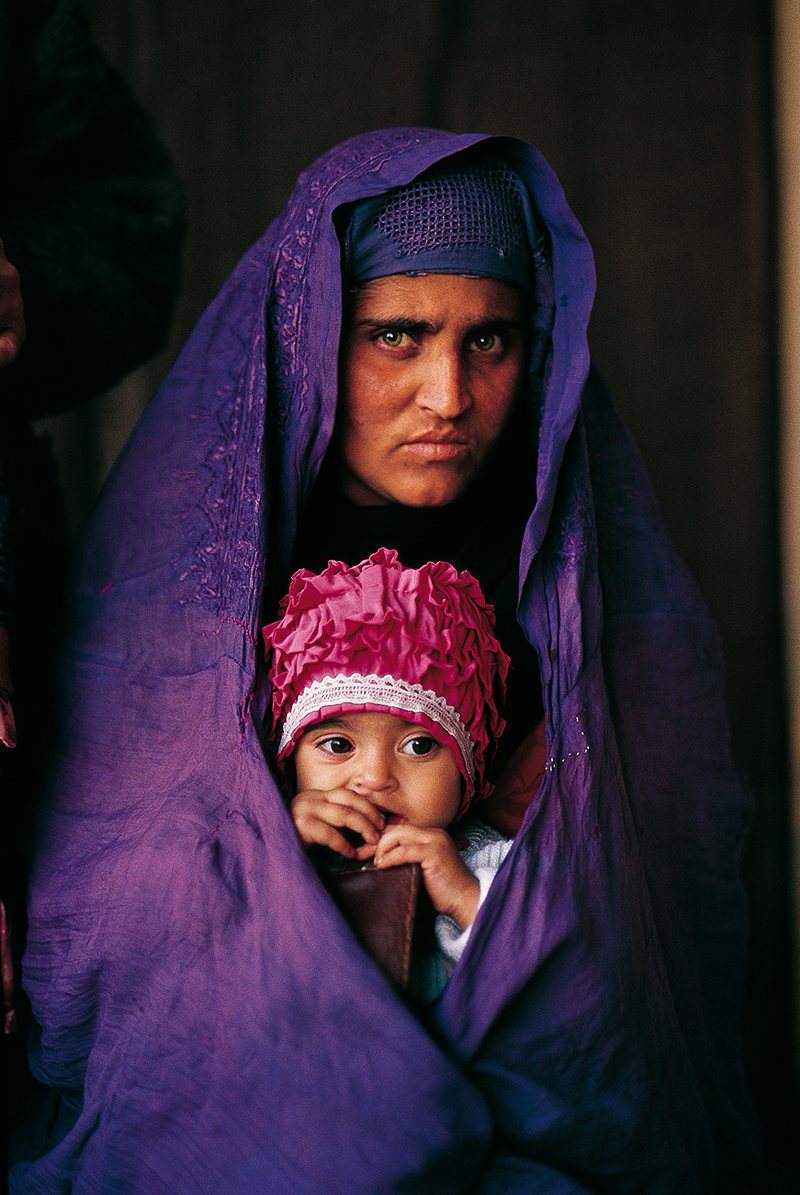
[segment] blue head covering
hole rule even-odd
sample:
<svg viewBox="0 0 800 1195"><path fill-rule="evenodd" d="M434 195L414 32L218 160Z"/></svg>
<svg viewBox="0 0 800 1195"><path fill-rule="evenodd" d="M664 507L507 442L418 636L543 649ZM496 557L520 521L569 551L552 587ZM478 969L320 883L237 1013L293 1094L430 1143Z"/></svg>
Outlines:
<svg viewBox="0 0 800 1195"><path fill-rule="evenodd" d="M532 276L531 246L536 242L537 224L528 195L516 171L500 159L487 158L428 172L408 184L355 205L345 243L346 273L354 285L387 275L429 273L464 274L491 277L529 290Z"/></svg>

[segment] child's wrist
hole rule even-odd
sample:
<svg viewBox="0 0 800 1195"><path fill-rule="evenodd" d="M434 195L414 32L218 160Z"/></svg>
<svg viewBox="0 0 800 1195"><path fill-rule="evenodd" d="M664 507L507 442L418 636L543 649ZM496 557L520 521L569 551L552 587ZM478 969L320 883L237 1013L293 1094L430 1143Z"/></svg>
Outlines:
<svg viewBox="0 0 800 1195"><path fill-rule="evenodd" d="M480 884L471 872L467 872L463 884L453 900L448 903L450 907L440 911L451 918L463 931L471 926L478 911L480 895Z"/></svg>

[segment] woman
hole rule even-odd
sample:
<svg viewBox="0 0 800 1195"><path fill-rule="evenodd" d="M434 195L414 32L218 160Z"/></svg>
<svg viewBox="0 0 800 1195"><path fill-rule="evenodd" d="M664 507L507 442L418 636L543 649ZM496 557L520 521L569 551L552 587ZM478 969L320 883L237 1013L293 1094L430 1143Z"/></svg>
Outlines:
<svg viewBox="0 0 800 1195"><path fill-rule="evenodd" d="M286 210L240 265L204 318L120 463L84 541L63 674L71 697L34 879L25 982L40 1026L31 1061L47 1091L13 1168L13 1191L282 1192L690 1192L751 1189L752 1136L737 1047L744 914L735 863L749 808L728 757L716 641L700 598L664 536L638 459L589 369L586 329L593 292L592 255L553 175L537 153L516 141L393 129L341 145L302 176ZM295 563L336 547L342 535L364 556L376 534L412 565L417 544L448 540L447 558L473 568L508 620L508 544L513 545L525 642L508 645L523 682L514 697L517 745L545 712L548 750L543 782L475 924L470 943L427 1029L408 1012L350 936L307 862L266 761L261 729L267 708L256 636ZM393 284L360 279L360 220L372 200L439 170L492 159L520 180L528 277L493 281L471 262L449 276L429 267ZM502 329L509 338L496 384L473 372ZM414 415L394 440L374 411ZM459 440L460 419L487 416ZM427 203L421 224L449 208Z"/></svg>

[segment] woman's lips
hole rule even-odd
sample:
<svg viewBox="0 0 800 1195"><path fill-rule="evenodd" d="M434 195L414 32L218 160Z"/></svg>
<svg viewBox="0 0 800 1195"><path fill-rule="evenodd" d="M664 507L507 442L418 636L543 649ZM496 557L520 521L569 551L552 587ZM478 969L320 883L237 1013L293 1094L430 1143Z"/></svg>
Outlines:
<svg viewBox="0 0 800 1195"><path fill-rule="evenodd" d="M406 450L414 456L426 460L438 462L447 462L459 459L468 453L468 443L463 440L429 438L410 441L405 443Z"/></svg>

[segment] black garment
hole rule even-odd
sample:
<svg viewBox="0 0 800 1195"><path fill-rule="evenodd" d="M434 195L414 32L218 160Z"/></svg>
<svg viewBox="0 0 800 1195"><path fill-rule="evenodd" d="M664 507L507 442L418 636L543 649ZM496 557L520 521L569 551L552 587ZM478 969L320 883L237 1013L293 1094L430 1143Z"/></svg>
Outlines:
<svg viewBox="0 0 800 1195"><path fill-rule="evenodd" d="M416 568L431 560L444 560L475 575L488 601L495 607L497 636L512 662L508 680L507 725L493 767L498 772L524 737L543 717L541 697L532 708L530 693L541 693L537 659L516 618L519 555L526 508L521 495L510 494L511 479L526 475L519 469L509 466L508 451L501 451L475 484L457 501L441 508L415 508L394 504L379 506L357 506L324 470L304 511L292 566L321 571L332 558L354 565L381 547L394 548L405 566ZM509 509L520 511L519 518L509 518Z"/></svg>

